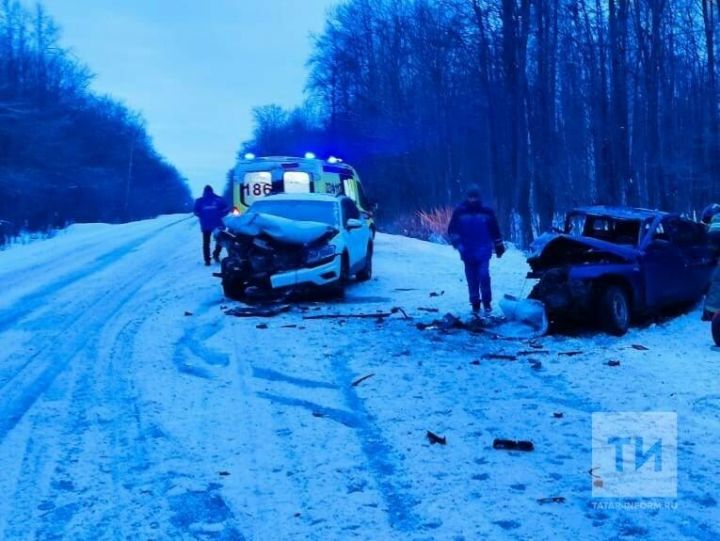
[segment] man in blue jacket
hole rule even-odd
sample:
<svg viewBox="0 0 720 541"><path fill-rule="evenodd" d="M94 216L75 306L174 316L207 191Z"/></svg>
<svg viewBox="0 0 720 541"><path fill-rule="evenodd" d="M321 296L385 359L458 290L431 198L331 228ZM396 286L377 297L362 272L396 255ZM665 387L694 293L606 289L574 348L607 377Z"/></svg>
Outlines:
<svg viewBox="0 0 720 541"><path fill-rule="evenodd" d="M228 214L231 209L224 199L214 193L213 188L207 184L204 189L203 196L195 201L194 208L194 214L199 217L203 238L203 255L206 267L211 264L210 251L211 235L214 230L223 226L222 218ZM216 243L215 248L212 255L215 261L219 263L221 249L221 245Z"/></svg>
<svg viewBox="0 0 720 541"><path fill-rule="evenodd" d="M486 313L490 313L492 309L492 302L491 281L489 269L489 263L494 249L498 258L502 257L505 251L498 223L494 211L482 204L479 187L472 185L468 190L466 200L455 209L448 227L448 235L452 244L459 252L465 267L470 302L474 313L478 313L482 304Z"/></svg>

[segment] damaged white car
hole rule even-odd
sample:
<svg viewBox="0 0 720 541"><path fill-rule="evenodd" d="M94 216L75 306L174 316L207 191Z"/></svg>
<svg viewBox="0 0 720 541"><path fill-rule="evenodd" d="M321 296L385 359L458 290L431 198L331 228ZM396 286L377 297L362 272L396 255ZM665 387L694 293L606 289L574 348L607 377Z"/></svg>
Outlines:
<svg viewBox="0 0 720 541"><path fill-rule="evenodd" d="M282 291L311 288L328 288L341 292L354 274L359 281L369 280L372 276L373 238L370 225L350 198L316 194L278 194L258 200L243 215L225 217L226 230L217 234L218 241L226 248L228 255L222 261L220 276L225 296L234 299L243 299L250 288L268 291Z"/></svg>

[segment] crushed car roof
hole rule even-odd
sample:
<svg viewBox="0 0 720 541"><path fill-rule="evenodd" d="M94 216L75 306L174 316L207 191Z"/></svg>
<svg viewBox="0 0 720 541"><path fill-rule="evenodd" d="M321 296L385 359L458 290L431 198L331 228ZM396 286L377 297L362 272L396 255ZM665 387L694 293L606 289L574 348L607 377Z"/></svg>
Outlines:
<svg viewBox="0 0 720 541"><path fill-rule="evenodd" d="M660 217L669 215L669 213L663 211L638 208L615 206L609 206L598 205L594 206L579 207L572 210L571 213L581 213L596 216L604 216L622 219L637 219L644 220L650 218Z"/></svg>

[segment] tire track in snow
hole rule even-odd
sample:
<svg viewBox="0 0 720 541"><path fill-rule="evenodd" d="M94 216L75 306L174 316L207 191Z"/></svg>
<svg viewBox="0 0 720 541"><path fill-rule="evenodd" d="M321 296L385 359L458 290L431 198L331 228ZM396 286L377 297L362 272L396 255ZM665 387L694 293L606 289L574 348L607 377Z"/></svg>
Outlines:
<svg viewBox="0 0 720 541"><path fill-rule="evenodd" d="M99 356L97 352L101 345L99 337L93 345L93 352L82 366L83 370L58 442L64 450L63 456L57 460L50 491L44 498L43 504L51 509L39 519L37 535L41 538L78 538L86 531L88 522L94 524L94 535L101 539L114 537L107 534L110 521L105 511L108 505L124 509L128 503L124 497L124 489L108 462L113 456L119 456L126 464L127 471L140 471L145 454L145 438L132 423L137 417L137 410L126 387L125 375L114 366L116 353L114 345L108 355ZM124 341L137 332L142 322L142 317L137 317L124 325L116 337ZM116 534L128 539L127 529L132 520L112 522ZM159 512L149 497L145 503L153 513ZM116 435L119 425L126 427L124 437ZM87 448L91 448L95 451L88 456ZM89 495L92 495L92 505L88 505ZM118 403L124 404L124 409L117 408ZM88 476L88 470L95 473Z"/></svg>
<svg viewBox="0 0 720 541"><path fill-rule="evenodd" d="M105 223L106 227L95 232L77 244L66 243L63 250L55 252L51 249L41 254L33 254L27 261L27 265L23 267L13 266L12 270L0 273L0 281L7 290L12 290L16 285L30 281L39 277L46 277L48 273L52 274L57 267L58 261L70 258L77 260L89 260L99 252L104 252L102 244L104 239L107 246L107 239L111 231L111 225ZM142 236L146 233L141 230L132 232L126 236L130 238ZM15 254L8 250L4 255L7 257ZM133 225L143 223L136 221ZM28 254L20 253L20 257Z"/></svg>
<svg viewBox="0 0 720 541"><path fill-rule="evenodd" d="M406 489L412 485L405 476L400 457L369 412L364 401L350 384L358 376L350 371L346 355L348 347L352 347L351 330L337 336L318 326L308 328L306 337L301 343L283 346L283 356L302 377L284 374L262 366L250 366L251 374L256 380L277 383L277 389L270 390L265 386L251 394L273 405L272 418L292 423L294 430L287 429L277 434L289 438L287 444L276 449L286 458L283 462L292 469L296 492L303 499L302 516L305 522L305 532L316 532L318 540L324 538L322 534L362 539L363 528L382 523L398 538L406 538L420 529L420 521L414 510L418 500ZM345 441L337 450L346 461L351 456L353 467L340 469L330 465L340 484L330 489L314 479L329 462L312 455L312 446L303 441L313 432L313 440L333 442ZM280 351L271 334L263 334L250 351L239 349L239 340L235 339L239 358L266 357L268 351ZM314 358L305 351L313 346L324 348L332 338L340 341L339 349L332 353L328 348L322 357L329 361L304 372L309 366L304 364ZM347 493L337 501L346 501L347 508L335 509L336 503L323 501L329 492L333 494L346 483ZM311 413L326 420L314 422L308 427L303 420L305 413L309 417ZM322 373L321 380L308 379L305 374L316 373L319 368ZM350 513L344 525L337 522L345 513ZM300 411L289 416L287 406ZM335 447L326 447L324 453L332 453ZM336 403L334 407L326 406L327 401ZM352 505L358 505L356 513L352 513ZM320 521L311 520L314 514ZM367 514L365 519L355 518Z"/></svg>
<svg viewBox="0 0 720 541"><path fill-rule="evenodd" d="M114 529L121 523L125 538L141 538L147 531L154 537L170 539L212 539L240 541L244 540L234 515L221 493L222 485L207 480L208 474L201 465L203 457L192 456L184 446L153 420L153 404L146 401L141 404L142 396L127 374L135 374L136 370L127 370L127 361L136 362L142 360L137 349L147 349L147 343L137 344L145 323L152 314L151 307L162 303L162 295L171 296L171 292L163 289L164 282L159 271L155 276L158 285L148 284L149 291L161 292L160 296L154 296L152 304L138 301L146 312L134 323L128 323L113 339L111 354L107 356L107 366L96 371L102 384L93 396L113 396L108 408L108 416L113 421L101 427L108 436L108 471L111 475L113 487L109 495L120 495L125 499L122 506L110 500L110 508L103 517L101 522L110 537L114 537ZM210 328L202 328L200 334L200 340L213 335L217 331ZM186 257L181 246L182 258Z"/></svg>
<svg viewBox="0 0 720 541"><path fill-rule="evenodd" d="M88 497L87 493L74 494L74 502L57 507L77 509L76 516L65 514L50 519L43 527L47 530L75 538L87 532L88 524L94 524L94 535L102 539L151 537L166 539L200 539L204 538L242 540L232 512L221 496L219 484L203 481L197 467L199 457L191 457L179 441L175 440L152 419L152 405L142 401L142 397L132 381L133 370L127 370L127 362L138 361L136 339L144 324L145 314L125 324L114 338L108 354L90 365L89 387L84 394L97 400L90 407L101 411L102 418L92 423L97 433L94 444L101 453L97 458L102 474L87 479L86 491L92 494L97 509L86 509L82 504ZM74 455L70 454L59 463L77 464L81 448L76 448ZM86 405L80 399L76 403L76 419L82 419ZM52 484L56 486L63 484L62 478Z"/></svg>
<svg viewBox="0 0 720 541"><path fill-rule="evenodd" d="M38 355L42 354L56 343L65 341L67 332L71 331L74 324L83 318L85 312L92 314L96 306L104 301L106 297L111 296L114 292L111 288L117 282L121 282L127 276L137 275L137 269L132 269L131 272L124 271L119 281L104 280L108 285L105 290L95 293L95 297L89 296L84 291L67 302L63 302L59 299L53 299L47 306L53 310L50 314L31 321L24 325L17 325L18 328L28 327L32 333L32 340L27 342L29 347L25 348L34 353L28 355L24 350L11 356L7 360L0 368L0 390L27 365L31 363ZM150 235L144 234L144 239L135 239L135 242L143 243L153 241L157 235L157 231ZM38 338L39 330L52 331L50 336L46 338ZM177 220L171 224L165 225L162 230L175 225L185 220ZM35 303L36 308L40 311L46 307L41 304ZM120 258L115 263L126 263L126 259ZM96 286L103 281L96 280L92 285ZM66 290L58 290L59 297ZM55 310L55 306L61 306L61 310ZM34 313L31 308L27 312ZM147 270L143 268L141 272Z"/></svg>
<svg viewBox="0 0 720 541"><path fill-rule="evenodd" d="M190 219L189 216L165 225L149 233L144 234L139 238L126 242L97 258L92 266L78 269L70 272L42 286L18 299L8 308L0 310L0 335L12 327L43 304L48 298L64 289L90 277L108 268L122 259L132 252L159 236L176 225Z"/></svg>
<svg viewBox="0 0 720 541"><path fill-rule="evenodd" d="M418 530L419 521L413 510L417 502L413 497L406 493L402 487L410 485L403 478L402 469L390 443L385 439L379 426L374 423L363 401L352 386L346 384L341 388L344 401L353 413L356 423L355 428L364 454L373 476L387 507L387 512L391 526L400 531L408 533ZM349 369L347 359L340 353L333 357L332 368L338 382L351 382L355 378Z"/></svg>
<svg viewBox="0 0 720 541"><path fill-rule="evenodd" d="M173 354L173 362L179 372L205 379L212 379L213 376L208 366L225 367L229 364L230 360L227 354L216 351L204 344L218 333L220 329L209 325L199 327L191 325L184 332L181 338L176 342ZM196 319L208 313L209 309L216 304L202 305L195 313ZM193 360L200 360L202 365L193 362Z"/></svg>
<svg viewBox="0 0 720 541"><path fill-rule="evenodd" d="M112 333L117 321L122 322L125 313L119 312L105 318L102 327L81 351L89 352L80 364L76 356L68 362L84 370L71 404L72 408L55 446L65 450L64 457L53 462L58 465L48 492L40 504L44 513L40 520L37 535L41 538L83 538L91 528L95 539L136 538L154 537L178 539L197 539L205 536L215 539L244 539L237 528L229 524L221 531L204 532L187 530L203 520L207 524L232 521L232 513L213 484L168 494L173 485L197 478L197 460L184 457L177 441L171 441L163 430L148 420L147 410L153 408L139 402L139 396L128 376L128 362L137 359L135 342L144 320L158 303L162 304L162 296L156 297L152 303L135 300L132 287L117 305L129 307L136 305L139 309L132 312L134 318L123 325L107 348L101 334ZM83 460L92 462L101 472L89 477L81 465ZM187 464L183 474L168 470L167 461ZM39 491L27 490L33 483L23 479L24 487L17 500L22 501L22 495ZM153 278L162 285L162 266L145 286L152 287ZM43 433L46 441L48 428L36 426L31 433ZM72 319L67 329L83 334L82 330L74 330ZM14 528L18 532L27 523L23 522ZM35 504L23 506L34 510Z"/></svg>
<svg viewBox="0 0 720 541"><path fill-rule="evenodd" d="M72 467L68 459L80 461L78 450L87 427L87 416L84 408L80 408L81 418L77 418L78 403L88 399L86 392L88 372L67 371L54 385L53 394L58 394L59 407L51 407L49 398L30 418L31 430L22 458L22 465L12 499L12 511L7 518L8 523L4 531L5 536L11 539L29 537L43 539L56 539L64 537L62 528L50 528L46 526L51 520L60 524L71 519L81 507L81 502L62 496L76 490L77 479L67 474L66 466ZM38 525L37 531L29 525ZM82 359L87 363L90 357ZM62 387L70 387L65 392Z"/></svg>
<svg viewBox="0 0 720 541"><path fill-rule="evenodd" d="M8 432L13 429L29 409L73 359L76 355L88 346L106 322L121 310L146 283L145 265L141 263L133 274L132 279L99 296L91 313L79 313L68 317L61 332L62 340L49 340L35 352L14 376L10 378L0 390L0 444L4 440ZM159 233L153 233L146 238L133 242L127 252L150 241L159 239ZM52 349L52 360L42 355L47 349ZM161 233L176 225L184 220L162 227ZM35 307L28 307L25 311L29 314ZM167 266L167 261L159 267ZM108 261L105 266L112 265ZM82 277L78 276L74 280L78 280Z"/></svg>
<svg viewBox="0 0 720 541"><path fill-rule="evenodd" d="M104 521L110 528L117 524L124 524L126 538L138 537L144 523L156 525L152 531L162 538L175 539L189 538L198 539L206 537L215 539L240 540L244 539L236 525L234 516L220 493L221 485L203 481L202 470L197 468L200 458L191 456L183 446L152 420L151 407L146 404L140 407L140 394L122 369L127 359L138 360L136 341L143 322L127 327L115 338L106 371L118 377L104 377L105 387L95 395L114 397L110 404L112 423L107 425L110 436L110 449L112 456L109 466L113 481L115 494L121 494L126 498L126 504L118 507L116 503ZM114 449L129 449L133 452L112 453ZM127 412L129 403L133 408Z"/></svg>
<svg viewBox="0 0 720 541"><path fill-rule="evenodd" d="M254 384L258 376L263 377L266 373L251 366L252 356L236 331L243 326L238 325L232 327L231 334L233 342L233 359L238 377L235 381L242 411L253 412L236 429L241 448L242 466L247 473L247 478L237 486L233 497L237 500L236 507L243 510L253 525L251 538L260 539L326 539L317 533L307 535L308 528L316 530L312 512L309 508L314 498L309 488L302 462L307 457L292 440L293 430L287 426L288 420L275 409L264 407L270 402L259 398ZM290 509L299 513L293 518L283 516L283 510ZM286 475L269 475L278 473L277 468L280 463ZM257 397L266 404L258 404ZM263 442L262 447L258 447L257 442Z"/></svg>
<svg viewBox="0 0 720 541"><path fill-rule="evenodd" d="M26 246L32 253L25 252L22 246L0 250L2 258L12 259L16 256L23 258L22 262L14 261L9 270L0 270L0 283L12 285L24 281L34 273L43 275L55 269L59 260L70 258L89 258L97 254L107 251L108 241L114 242L112 235L118 235L121 240L135 239L147 234L146 227L149 222L156 222L159 228L184 220L191 219L192 215L170 214L139 221L120 224L101 223L89 224L76 224L88 229L76 232L72 226L54 237L32 243ZM73 243L63 240L67 236L77 241ZM60 241L60 246L54 245L55 241ZM39 248L47 248L40 252Z"/></svg>
<svg viewBox="0 0 720 541"><path fill-rule="evenodd" d="M60 329L58 334L62 339L48 338L41 344L38 350L0 391L0 443L4 442L6 436L66 369L70 365L77 367L92 366L94 359L88 355L97 349L99 335L114 310L119 309L143 284L139 274L136 280L126 283L120 291L125 294L111 302L105 300L111 293L104 293L98 296L95 304L103 307L101 312L94 311L92 318L88 318L82 313L69 315L55 323ZM43 463L64 463L52 460L58 449L67 446L71 449L78 447L79 437L87 428L85 417L86 401L92 397L88 390L89 385L86 381L73 396L72 406L76 409L75 414L67 416L67 422L74 421L66 431L70 438L69 442L61 436L59 442L55 442L54 424L48 424L44 406L38 416L34 417L18 485L17 501L22 502L24 498L44 494L47 490L47 486L39 485L32 471L39 471ZM40 509L48 516L62 523L71 519L76 509L76 503L57 505L48 499L40 503ZM33 509L35 505L18 505L21 516ZM24 532L28 523L24 520L14 527L16 532ZM44 452L31 443L37 437L46 447ZM58 487L68 487L68 480L60 480ZM44 351L52 351L52 356L40 356ZM46 452L48 442L53 442L49 449L52 453ZM79 378L88 379L86 373Z"/></svg>
<svg viewBox="0 0 720 541"><path fill-rule="evenodd" d="M29 536L29 524L33 524L36 517L53 512L60 514L68 511L69 507L60 507L56 508L56 504L45 497L52 488L50 480L51 470L57 464L64 452L63 446L53 438L47 437L52 431L61 427L69 416L70 404L68 397L74 394L77 386L77 374L72 374L57 383L42 408L33 413L29 430L13 442L22 455L16 458L6 445L2 450L5 470L2 489L8 496L0 511L0 536L4 539L23 539Z"/></svg>

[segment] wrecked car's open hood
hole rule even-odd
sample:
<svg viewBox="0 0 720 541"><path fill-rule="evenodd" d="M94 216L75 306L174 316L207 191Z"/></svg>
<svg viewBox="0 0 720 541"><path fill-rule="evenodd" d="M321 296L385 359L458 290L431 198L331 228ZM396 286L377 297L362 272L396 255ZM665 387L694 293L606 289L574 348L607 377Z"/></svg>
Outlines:
<svg viewBox="0 0 720 541"><path fill-rule="evenodd" d="M636 260L640 253L637 248L626 245L621 245L589 237L560 234L548 240L534 253L527 259L533 270L539 270L571 264L599 263L604 261L621 262L628 262Z"/></svg>
<svg viewBox="0 0 720 541"><path fill-rule="evenodd" d="M224 219L225 224L231 233L248 236L266 235L277 241L288 244L305 245L331 238L338 234L337 229L325 223L306 221L298 221L267 214L248 212L238 216L229 216Z"/></svg>

